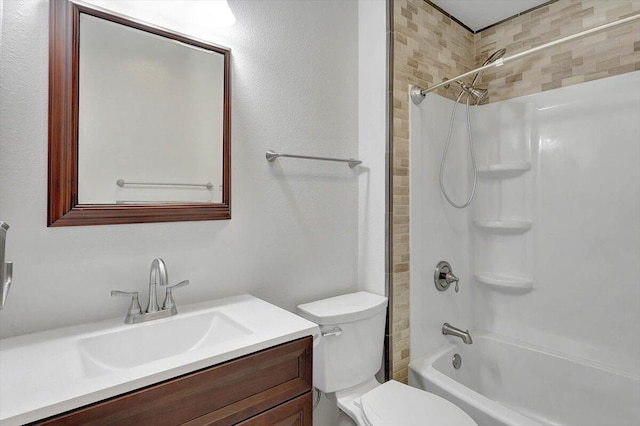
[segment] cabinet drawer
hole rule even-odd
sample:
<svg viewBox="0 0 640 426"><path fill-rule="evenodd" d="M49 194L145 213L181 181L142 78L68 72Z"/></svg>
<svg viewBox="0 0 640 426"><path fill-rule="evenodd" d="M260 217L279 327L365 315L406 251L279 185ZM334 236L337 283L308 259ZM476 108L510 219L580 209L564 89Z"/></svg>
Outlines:
<svg viewBox="0 0 640 426"><path fill-rule="evenodd" d="M242 426L262 426L266 425L289 426L311 426L312 422L312 393L309 392L305 394L268 411L255 416L241 423Z"/></svg>
<svg viewBox="0 0 640 426"><path fill-rule="evenodd" d="M174 425L187 423L191 425L210 424L220 425L235 424L258 414L310 391L312 380L312 337L306 337L237 359L106 400L35 423L45 425Z"/></svg>

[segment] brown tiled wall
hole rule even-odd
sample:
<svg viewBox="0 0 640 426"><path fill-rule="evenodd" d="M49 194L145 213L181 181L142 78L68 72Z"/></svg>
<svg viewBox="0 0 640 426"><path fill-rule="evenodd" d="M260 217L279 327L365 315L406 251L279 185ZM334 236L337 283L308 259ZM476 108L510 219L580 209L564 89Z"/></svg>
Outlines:
<svg viewBox="0 0 640 426"><path fill-rule="evenodd" d="M487 70L483 76L484 87L488 87L490 102L531 94L623 73L640 70L640 21L625 25L563 44L504 66ZM476 64L481 65L492 52L505 47L509 56L557 39L640 12L640 0L560 0L521 16L514 18L475 34L475 46Z"/></svg>
<svg viewBox="0 0 640 426"><path fill-rule="evenodd" d="M475 35L422 0L393 0L393 78L392 199L392 260L390 334L391 368L390 377L406 383L408 373L409 351L409 156L408 85L426 86L462 73L482 64L493 51L505 46L508 56L565 36L640 12L640 0L560 0L489 28ZM640 69L640 22L600 33L556 47L539 54L484 72L482 87L489 87L489 101L497 101L539 92ZM439 94L452 98L452 92L440 88Z"/></svg>

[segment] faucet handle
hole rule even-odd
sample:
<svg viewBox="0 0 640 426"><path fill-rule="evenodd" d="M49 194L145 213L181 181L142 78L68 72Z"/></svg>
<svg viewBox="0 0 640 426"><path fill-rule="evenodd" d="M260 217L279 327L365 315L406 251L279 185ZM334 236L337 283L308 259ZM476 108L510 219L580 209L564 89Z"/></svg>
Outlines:
<svg viewBox="0 0 640 426"><path fill-rule="evenodd" d="M127 292L116 290L111 290L111 297L118 296L131 296L131 303L128 310L127 318L131 318L132 316L142 314L142 309L138 297L138 292Z"/></svg>
<svg viewBox="0 0 640 426"><path fill-rule="evenodd" d="M184 280L172 286L168 286L166 289L166 293L162 308L164 310L171 310L171 315L177 314L177 309L172 294L172 289L181 287L189 285L189 280Z"/></svg>
<svg viewBox="0 0 640 426"><path fill-rule="evenodd" d="M184 280L172 286L170 286L166 289L170 291L172 289L182 287L190 284L189 280Z"/></svg>
<svg viewBox="0 0 640 426"><path fill-rule="evenodd" d="M453 272L451 265L447 261L442 261L437 264L434 273L434 281L436 288L440 291L444 291L448 289L451 284L455 282L455 292L459 292L459 279Z"/></svg>
<svg viewBox="0 0 640 426"><path fill-rule="evenodd" d="M445 277L446 282L449 284L455 282L455 291L456 293L459 292L459 281L458 277L453 274L453 272L448 272Z"/></svg>
<svg viewBox="0 0 640 426"><path fill-rule="evenodd" d="M4 272L4 276L0 276L0 285L1 291L0 310L3 309L7 299L8 293L12 283L13 267L13 262L5 262L4 267L5 267Z"/></svg>

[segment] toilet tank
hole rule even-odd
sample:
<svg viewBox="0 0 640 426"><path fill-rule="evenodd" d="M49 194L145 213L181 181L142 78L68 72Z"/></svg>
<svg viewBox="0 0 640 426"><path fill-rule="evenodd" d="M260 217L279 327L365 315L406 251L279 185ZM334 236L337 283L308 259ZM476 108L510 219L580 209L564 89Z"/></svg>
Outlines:
<svg viewBox="0 0 640 426"><path fill-rule="evenodd" d="M374 377L381 365L384 342L387 298L367 292L358 292L330 298L298 306L298 315L318 324L323 335L319 339L314 349L313 360L313 382L315 387L327 394L361 384Z"/></svg>

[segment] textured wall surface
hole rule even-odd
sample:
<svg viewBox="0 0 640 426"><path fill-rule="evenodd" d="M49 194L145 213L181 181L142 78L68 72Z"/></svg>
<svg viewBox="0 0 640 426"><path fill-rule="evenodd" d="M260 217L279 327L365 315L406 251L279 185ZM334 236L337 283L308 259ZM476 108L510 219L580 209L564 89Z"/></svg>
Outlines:
<svg viewBox="0 0 640 426"><path fill-rule="evenodd" d="M426 86L468 71L483 63L494 50L505 47L508 56L562 37L640 12L640 0L560 0L474 34L441 13L423 0L393 0L393 156L392 193L393 197L392 226L392 249L391 376L399 380L406 380L409 357L409 186L408 178L409 154L408 88L410 84ZM640 69L640 22L590 36L581 40L571 42L527 59L485 72L480 86L489 88L489 101L508 99ZM454 96L452 91L439 89L437 93L450 98Z"/></svg>
<svg viewBox="0 0 640 426"><path fill-rule="evenodd" d="M7 241L7 257L14 262L14 283L0 322L0 336L5 337L124 315L128 301L108 297L111 289L139 291L145 300L151 260L159 256L166 261L171 283L187 278L192 283L174 294L179 305L248 292L292 311L299 304L357 289L358 247L358 172L341 164L287 160L271 163L265 162L265 151L271 149L298 154L350 157L358 156L358 2L238 1L229 2L237 20L234 26L219 30L214 42L232 48L232 220L191 222L46 228L47 166L48 2L23 0L3 2L0 108L0 195L2 202L2 219L11 225Z"/></svg>
<svg viewBox="0 0 640 426"><path fill-rule="evenodd" d="M232 220L220 221L57 228L46 228L47 172L48 1L44 0L0 1L0 81L0 219L11 224L7 244L8 259L14 261L14 284L0 322L1 338L126 314L127 300L109 298L110 289L137 290L146 298L150 261L159 256L166 261L172 283L189 278L191 285L174 294L179 305L248 292L291 311L298 304L361 289L384 294L385 203L385 2L367 0L265 1L229 0L236 22L231 28L215 28L207 19L170 15L157 24L170 28L173 19L181 21L180 29L232 49ZM351 170L345 164L288 160L266 163L264 153L269 149L295 154L350 158L362 154L363 166ZM324 399L314 414L314 423L337 425L339 413L335 404ZM366 49L359 58L359 38ZM119 5L144 2L111 2Z"/></svg>

